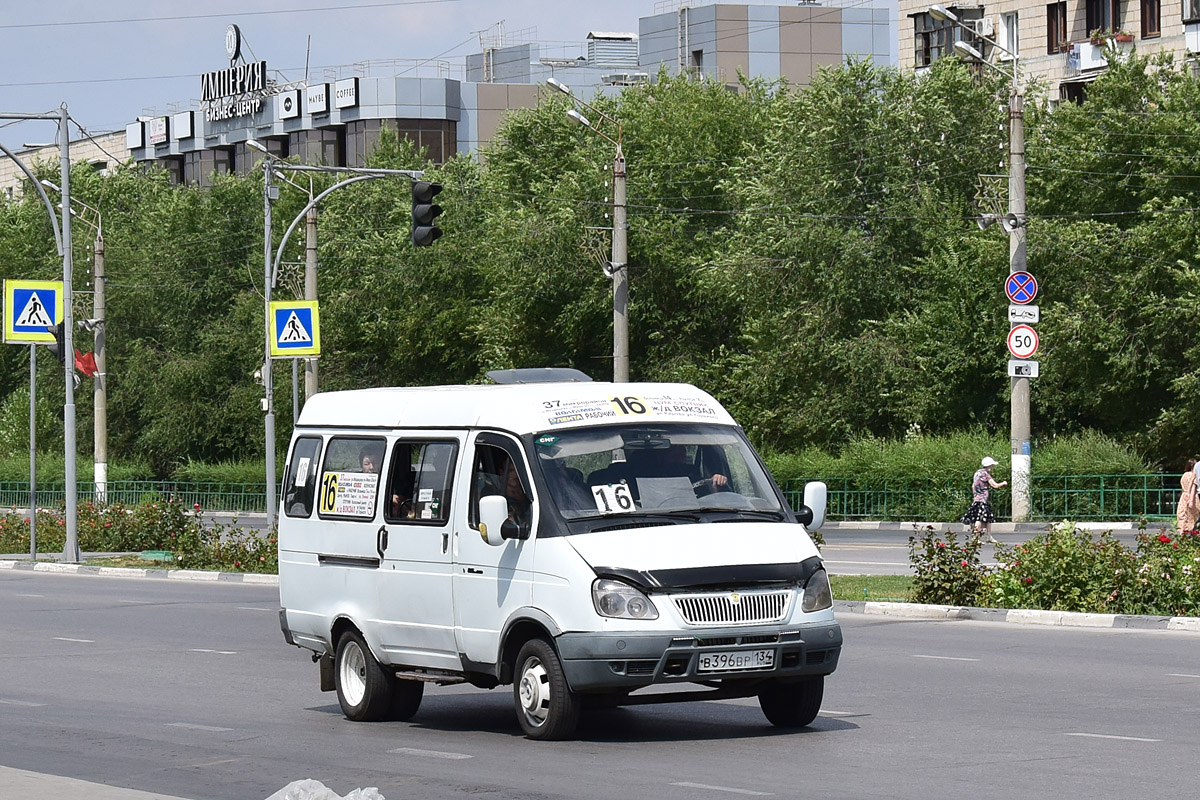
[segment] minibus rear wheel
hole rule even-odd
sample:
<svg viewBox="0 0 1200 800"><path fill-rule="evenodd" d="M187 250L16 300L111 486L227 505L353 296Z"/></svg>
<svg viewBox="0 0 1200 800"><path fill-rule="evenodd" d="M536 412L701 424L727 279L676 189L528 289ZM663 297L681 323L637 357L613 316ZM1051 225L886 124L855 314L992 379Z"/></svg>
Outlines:
<svg viewBox="0 0 1200 800"><path fill-rule="evenodd" d="M514 685L514 701L519 722L527 737L538 740L559 740L568 738L575 732L580 716L580 701L568 686L560 661L553 647L543 639L532 639L523 645L517 656Z"/></svg>
<svg viewBox="0 0 1200 800"><path fill-rule="evenodd" d="M335 682L339 703L345 716L352 721L376 721L384 719L391 709L393 696L393 679L372 655L361 634L353 630L348 630L339 639L336 653Z"/></svg>
<svg viewBox="0 0 1200 800"><path fill-rule="evenodd" d="M775 682L760 690L758 695L760 707L767 718L773 725L781 727L802 727L811 724L819 712L823 697L824 676L817 676L794 682Z"/></svg>

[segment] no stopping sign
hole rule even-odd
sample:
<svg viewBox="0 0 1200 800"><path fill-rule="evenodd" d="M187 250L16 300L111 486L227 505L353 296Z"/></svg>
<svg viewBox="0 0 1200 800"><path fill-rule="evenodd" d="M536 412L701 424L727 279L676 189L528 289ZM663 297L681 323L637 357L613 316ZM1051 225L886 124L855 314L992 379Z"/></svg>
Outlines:
<svg viewBox="0 0 1200 800"><path fill-rule="evenodd" d="M1007 341L1008 350L1015 358L1024 359L1032 357L1038 351L1039 341L1036 331L1028 325L1017 325L1010 330Z"/></svg>

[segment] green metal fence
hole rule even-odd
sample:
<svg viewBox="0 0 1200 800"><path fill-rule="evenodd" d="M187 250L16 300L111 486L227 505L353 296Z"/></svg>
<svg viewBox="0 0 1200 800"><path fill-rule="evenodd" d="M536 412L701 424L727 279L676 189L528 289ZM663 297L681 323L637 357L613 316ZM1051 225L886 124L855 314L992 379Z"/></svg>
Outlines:
<svg viewBox="0 0 1200 800"><path fill-rule="evenodd" d="M1031 484L1032 517L1037 520L1065 519L1086 520L1160 519L1173 518L1180 490L1178 475L1145 474L1141 475L1034 475ZM965 486L915 480L900 486L860 487L850 480L825 480L829 488L829 518L836 520L956 520L970 504L970 493ZM153 481L108 481L107 502L133 506L149 498L174 498L188 505L198 503L205 512L265 512L265 483L220 483ZM0 481L0 507L29 507L28 482ZM37 485L37 500L39 507L57 507L65 501L63 484ZM1006 489L992 492L993 508L1001 519L1011 518L1011 493ZM783 489L794 509L801 506L805 479L787 481ZM81 480L78 485L79 502L95 500L94 484Z"/></svg>
<svg viewBox="0 0 1200 800"><path fill-rule="evenodd" d="M172 482L168 481L107 481L107 502L131 506L153 498L173 498L189 506L198 503L205 512L265 512L265 483ZM29 486L27 482L2 481L0 485L0 508L12 507L29 508ZM61 484L39 484L35 487L38 507L53 508L64 503L65 487ZM94 501L95 497L95 485L88 481L78 481L78 502Z"/></svg>
<svg viewBox="0 0 1200 800"><path fill-rule="evenodd" d="M1173 518L1180 491L1179 476L1159 474L1125 475L1034 475L1031 481L1031 516L1036 520L1097 520L1162 519ZM829 494L828 518L836 520L925 520L952 521L965 512L971 501L969 489L960 482L953 485L915 480L898 487L885 484L879 487L864 488L849 480L828 480ZM1008 489L992 491L992 504L998 518L1011 519L1011 495ZM804 480L791 480L784 485L785 495L795 509L802 504Z"/></svg>

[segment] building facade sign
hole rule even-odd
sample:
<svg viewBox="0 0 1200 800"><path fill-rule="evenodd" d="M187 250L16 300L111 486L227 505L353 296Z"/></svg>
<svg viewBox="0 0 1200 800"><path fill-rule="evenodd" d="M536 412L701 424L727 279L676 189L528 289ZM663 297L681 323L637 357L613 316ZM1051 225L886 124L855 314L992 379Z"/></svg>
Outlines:
<svg viewBox="0 0 1200 800"><path fill-rule="evenodd" d="M301 112L300 107L300 92L297 90L291 90L276 95L276 113L279 119L291 119L299 117Z"/></svg>
<svg viewBox="0 0 1200 800"><path fill-rule="evenodd" d="M267 65L265 60L251 63L235 63L240 56L241 35L236 25L230 25L226 32L225 43L226 54L230 56L231 64L228 68L204 73L201 77L201 104L205 111L205 119L209 122L225 120L255 114L262 110L264 98L271 94L267 76Z"/></svg>
<svg viewBox="0 0 1200 800"><path fill-rule="evenodd" d="M167 142L169 137L169 117L162 116L151 119L147 124L149 144L154 145L163 144Z"/></svg>
<svg viewBox="0 0 1200 800"><path fill-rule="evenodd" d="M334 103L335 107L339 109L357 106L358 102L357 94L358 84L358 77L353 77L337 81L335 84Z"/></svg>
<svg viewBox="0 0 1200 800"><path fill-rule="evenodd" d="M309 115L325 113L329 112L329 84L325 83L319 84L307 87L305 95L305 110Z"/></svg>

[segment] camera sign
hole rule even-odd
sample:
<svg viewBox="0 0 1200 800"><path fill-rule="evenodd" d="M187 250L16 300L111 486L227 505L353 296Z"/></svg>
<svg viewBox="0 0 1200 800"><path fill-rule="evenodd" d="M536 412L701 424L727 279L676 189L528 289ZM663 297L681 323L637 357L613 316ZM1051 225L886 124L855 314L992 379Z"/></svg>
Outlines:
<svg viewBox="0 0 1200 800"><path fill-rule="evenodd" d="M1017 360L1008 360L1008 375L1011 377L1021 377L1034 378L1039 377L1039 361Z"/></svg>
<svg viewBox="0 0 1200 800"><path fill-rule="evenodd" d="M1039 340L1036 331L1028 325L1021 324L1014 327L1009 331L1007 342L1009 351L1016 359L1027 359L1033 356L1038 350Z"/></svg>

